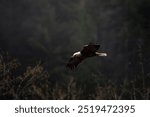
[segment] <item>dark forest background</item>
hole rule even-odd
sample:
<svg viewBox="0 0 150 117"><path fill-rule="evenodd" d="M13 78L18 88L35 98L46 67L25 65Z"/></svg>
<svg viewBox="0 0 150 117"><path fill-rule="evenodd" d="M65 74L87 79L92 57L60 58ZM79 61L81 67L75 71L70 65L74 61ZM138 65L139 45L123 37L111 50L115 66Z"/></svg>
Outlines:
<svg viewBox="0 0 150 117"><path fill-rule="evenodd" d="M0 0L0 99L150 99L150 39L150 0ZM87 44L90 42L96 43L101 45L101 51L109 53L107 57L97 58L91 58L80 64L78 68L72 71L65 68L65 65L72 53L82 49L83 45Z"/></svg>

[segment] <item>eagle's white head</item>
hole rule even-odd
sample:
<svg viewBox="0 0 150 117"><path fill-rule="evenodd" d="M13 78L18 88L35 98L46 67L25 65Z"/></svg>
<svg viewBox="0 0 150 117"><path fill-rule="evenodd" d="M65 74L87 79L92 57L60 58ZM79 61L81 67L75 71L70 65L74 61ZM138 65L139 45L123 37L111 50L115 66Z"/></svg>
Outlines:
<svg viewBox="0 0 150 117"><path fill-rule="evenodd" d="M103 53L95 52L97 56L107 56L107 53Z"/></svg>

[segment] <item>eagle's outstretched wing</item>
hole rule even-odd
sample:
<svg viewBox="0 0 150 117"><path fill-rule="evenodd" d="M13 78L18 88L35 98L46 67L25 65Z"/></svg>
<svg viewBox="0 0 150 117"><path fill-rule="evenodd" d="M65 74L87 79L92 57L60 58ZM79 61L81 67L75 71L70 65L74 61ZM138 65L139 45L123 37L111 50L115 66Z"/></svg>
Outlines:
<svg viewBox="0 0 150 117"><path fill-rule="evenodd" d="M83 58L81 57L74 57L72 56L69 60L66 66L66 67L70 67L68 68L72 69L76 68L78 64L82 62Z"/></svg>
<svg viewBox="0 0 150 117"><path fill-rule="evenodd" d="M100 45L96 44L88 44L90 45L85 45L82 50L81 53L83 55L89 57L89 56L93 56L93 55L100 47Z"/></svg>

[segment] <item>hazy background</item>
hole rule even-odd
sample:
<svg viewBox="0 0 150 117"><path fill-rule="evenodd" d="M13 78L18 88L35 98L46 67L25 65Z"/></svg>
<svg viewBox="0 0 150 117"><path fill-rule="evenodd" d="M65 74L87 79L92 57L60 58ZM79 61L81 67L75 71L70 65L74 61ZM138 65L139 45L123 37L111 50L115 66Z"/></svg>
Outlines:
<svg viewBox="0 0 150 117"><path fill-rule="evenodd" d="M33 66L37 64L41 61L41 65L48 73L49 82L58 83L65 85L68 80L75 79L77 87L86 83L90 90L95 86L87 83L91 82L94 78L96 83L110 82L116 86L122 84L126 81L138 81L136 89L143 89L148 88L148 95L149 97L150 65L150 48L149 44L150 30L150 0L76 0L6 0L0 0L0 47L2 52L8 52L10 57L18 59L21 64L18 70L12 73L19 77L25 71L28 66ZM65 68L65 65L72 53L82 49L83 45L88 44L90 41L101 45L101 51L109 53L107 57L99 58L91 58L81 63L77 69L73 71ZM10 96L1 96L1 98L6 98ZM88 96L80 99L89 99ZM126 95L123 99L127 98L131 97ZM36 99L35 97L26 99ZM144 99L139 96L138 95L139 99ZM51 99L49 96L47 99Z"/></svg>

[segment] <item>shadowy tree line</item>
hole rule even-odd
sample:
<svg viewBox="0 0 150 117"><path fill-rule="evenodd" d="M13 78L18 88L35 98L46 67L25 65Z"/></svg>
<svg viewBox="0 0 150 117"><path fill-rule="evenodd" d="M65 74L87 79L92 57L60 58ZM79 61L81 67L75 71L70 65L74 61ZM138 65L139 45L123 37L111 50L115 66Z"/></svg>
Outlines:
<svg viewBox="0 0 150 117"><path fill-rule="evenodd" d="M149 0L127 0L123 1L117 0L70 0L16 0L12 2L11 0L0 0L0 12L1 16L0 21L0 48L5 51L0 53L1 57L0 59L1 99L71 99L149 99L150 61L149 45L150 43L149 36L150 38L150 17L149 13L150 9L150 4ZM74 51L82 49L83 45L90 42L100 43L101 47L101 51L104 51L108 53L108 57L104 58L95 58L85 61L79 68L74 71L66 70L64 67L70 56ZM40 63L35 61L41 61Z"/></svg>

